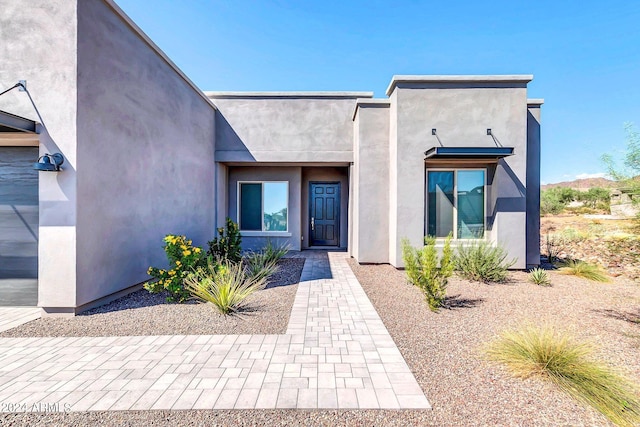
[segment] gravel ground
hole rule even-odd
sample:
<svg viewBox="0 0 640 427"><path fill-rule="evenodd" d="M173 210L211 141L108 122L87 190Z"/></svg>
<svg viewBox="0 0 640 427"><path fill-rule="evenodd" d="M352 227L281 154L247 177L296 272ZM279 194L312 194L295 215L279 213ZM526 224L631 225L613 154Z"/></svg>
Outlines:
<svg viewBox="0 0 640 427"><path fill-rule="evenodd" d="M183 304L166 303L166 294L151 294L145 290L137 291L103 306L90 310L72 318L42 318L1 333L0 337L34 337L107 336L233 334L284 334L286 330L304 261L302 258L286 258L279 261L280 268L270 279L265 289L256 293L251 297L247 306L240 315L226 316L220 315L213 306L194 302Z"/></svg>
<svg viewBox="0 0 640 427"><path fill-rule="evenodd" d="M352 262L353 269L434 408L424 419L425 423L441 425L610 425L606 419L594 410L582 407L550 385L536 378L525 380L511 378L503 369L483 360L480 348L504 328L527 322L553 325L580 338L595 342L600 349L597 356L618 367L626 367L628 374L640 384L640 325L630 317L640 309L640 285L617 278L613 284L594 283L583 279L550 272L553 287L545 288L528 283L524 272L512 272L506 284L486 285L453 278L448 289L452 308L430 313L418 289L405 283L404 273L389 266L360 266Z"/></svg>
<svg viewBox="0 0 640 427"><path fill-rule="evenodd" d="M436 314L429 311L419 291L405 283L404 273L389 266L361 266L350 264L433 406L433 411L304 411L300 410L103 412L60 414L8 414L0 415L0 424L21 426L32 425L193 425L342 425L375 426L469 425L476 426L514 425L539 426L553 425L592 426L610 425L602 416L589 408L582 407L547 383L534 378L527 380L513 379L501 368L482 360L479 347L505 327L525 321L554 324L578 336L598 343L601 349L598 355L616 366L625 366L633 378L640 380L640 324L636 322L640 315L640 285L618 279L613 284L601 284L550 272L554 287L544 288L527 283L525 273L511 273L509 284L488 285L453 279L449 287L450 307Z"/></svg>

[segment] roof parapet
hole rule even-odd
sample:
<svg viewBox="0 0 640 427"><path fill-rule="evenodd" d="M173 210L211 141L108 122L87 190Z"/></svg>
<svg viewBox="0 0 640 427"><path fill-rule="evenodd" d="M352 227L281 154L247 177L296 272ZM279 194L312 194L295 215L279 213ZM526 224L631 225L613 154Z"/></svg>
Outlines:
<svg viewBox="0 0 640 427"><path fill-rule="evenodd" d="M366 92L314 91L293 91L289 92L285 91L267 92L237 92L233 91L229 92L209 91L204 91L205 95L211 99L229 99L256 98L279 99L297 99L301 98L312 99L348 99L373 98L373 92Z"/></svg>
<svg viewBox="0 0 640 427"><path fill-rule="evenodd" d="M496 84L500 83L521 84L525 84L533 80L533 75L394 75L386 91L386 95L389 97L399 83L430 84L462 84L466 83L471 84Z"/></svg>
<svg viewBox="0 0 640 427"><path fill-rule="evenodd" d="M355 120L356 116L360 107L386 108L390 107L390 100L386 99L372 98L360 98L356 100L356 105L352 116L352 120Z"/></svg>

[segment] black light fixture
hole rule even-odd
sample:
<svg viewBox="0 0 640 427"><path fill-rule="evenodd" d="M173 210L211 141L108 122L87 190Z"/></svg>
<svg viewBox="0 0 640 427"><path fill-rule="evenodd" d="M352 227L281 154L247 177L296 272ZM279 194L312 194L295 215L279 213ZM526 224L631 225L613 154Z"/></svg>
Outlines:
<svg viewBox="0 0 640 427"><path fill-rule="evenodd" d="M487 128L486 132L488 132L485 134L489 135L492 135L492 130L491 128Z"/></svg>
<svg viewBox="0 0 640 427"><path fill-rule="evenodd" d="M37 162L33 164L33 168L39 171L56 172L60 171L60 166L64 163L64 159L63 155L59 153L53 154L46 154L40 157Z"/></svg>
<svg viewBox="0 0 640 427"><path fill-rule="evenodd" d="M431 134L433 135L437 135L437 129L433 128L431 130Z"/></svg>

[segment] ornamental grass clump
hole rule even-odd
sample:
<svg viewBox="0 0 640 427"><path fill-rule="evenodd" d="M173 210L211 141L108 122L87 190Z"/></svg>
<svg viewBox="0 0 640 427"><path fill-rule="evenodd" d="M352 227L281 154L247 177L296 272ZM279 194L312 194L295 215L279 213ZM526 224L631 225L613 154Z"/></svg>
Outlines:
<svg viewBox="0 0 640 427"><path fill-rule="evenodd" d="M469 280L488 283L491 282L502 282L506 281L508 268L514 264L515 260L507 260L507 254L505 250L499 246L494 246L485 241L459 246L457 252L455 259L455 268L461 276Z"/></svg>
<svg viewBox="0 0 640 427"><path fill-rule="evenodd" d="M529 272L528 279L531 282L537 285L546 287L551 286L551 282L549 277L546 271L540 268L534 268Z"/></svg>
<svg viewBox="0 0 640 427"><path fill-rule="evenodd" d="M453 273L453 252L451 248L451 235L445 240L442 252L442 256L438 257L435 238L429 237L425 237L425 246L419 249L412 247L406 238L402 240L402 254L408 281L421 289L429 306L432 311L436 312L444 305L448 280Z"/></svg>
<svg viewBox="0 0 640 427"><path fill-rule="evenodd" d="M289 244L280 244L274 245L269 238L266 245L262 251L266 262L272 263L276 263L281 259L287 254L291 247Z"/></svg>
<svg viewBox="0 0 640 427"><path fill-rule="evenodd" d="M190 292L194 299L211 304L217 308L221 313L226 315L236 313L246 305L248 297L266 286L266 277L249 277L246 273L242 263L231 263L227 261L219 264L209 261L205 267L198 268L195 272L187 277L185 281L185 288Z"/></svg>
<svg viewBox="0 0 640 427"><path fill-rule="evenodd" d="M184 280L194 269L204 264L204 254L201 248L192 246L192 241L187 239L184 235L179 236L173 235L167 235L164 239L165 244L164 248L170 266L166 269L162 269L154 267L149 267L147 274L156 280L146 282L143 286L146 290L152 293L168 292L167 302L184 302L190 297L190 293L184 288Z"/></svg>
<svg viewBox="0 0 640 427"><path fill-rule="evenodd" d="M584 278L588 280L600 282L610 282L610 278L598 265L590 264L586 262L578 260L567 260L562 263L558 271L562 274L575 276Z"/></svg>
<svg viewBox="0 0 640 427"><path fill-rule="evenodd" d="M505 331L485 348L485 352L489 359L503 364L516 377L525 378L537 376L550 381L562 390L581 402L591 406L600 412L615 424L623 426L632 426L640 424L640 405L638 386L607 365L593 359L593 349L591 345L577 342L568 335L559 333L550 327L539 327L531 325L527 325Z"/></svg>
<svg viewBox="0 0 640 427"><path fill-rule="evenodd" d="M251 252L245 255L245 270L248 276L252 278L263 278L267 279L274 274L278 270L277 261L272 260L268 254L263 251L258 252Z"/></svg>

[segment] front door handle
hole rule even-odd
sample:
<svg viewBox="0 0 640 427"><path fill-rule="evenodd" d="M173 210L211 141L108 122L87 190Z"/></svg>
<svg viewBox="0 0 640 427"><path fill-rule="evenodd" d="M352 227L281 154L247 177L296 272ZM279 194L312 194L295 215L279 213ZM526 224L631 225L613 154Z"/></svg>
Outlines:
<svg viewBox="0 0 640 427"><path fill-rule="evenodd" d="M314 231L315 227L314 217L311 217L311 230Z"/></svg>

